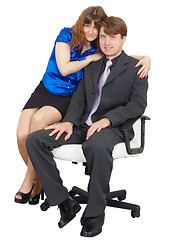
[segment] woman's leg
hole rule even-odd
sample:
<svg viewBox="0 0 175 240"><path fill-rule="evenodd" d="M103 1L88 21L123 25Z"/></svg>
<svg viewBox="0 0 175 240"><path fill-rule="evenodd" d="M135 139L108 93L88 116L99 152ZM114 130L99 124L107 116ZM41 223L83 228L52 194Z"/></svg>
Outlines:
<svg viewBox="0 0 175 240"><path fill-rule="evenodd" d="M21 155L21 156L26 164L27 166L28 164L28 156L25 144L26 139L29 133L30 133L31 125L32 118L36 112L37 112L39 108L34 108L30 109L26 109L22 111L20 116L17 128L17 142L19 151Z"/></svg>
<svg viewBox="0 0 175 240"><path fill-rule="evenodd" d="M32 118L31 122L30 133L42 129L47 126L53 123L61 121L62 119L61 113L55 108L50 106L44 106L35 113ZM41 184L39 178L36 173L31 162L29 158L27 159L28 165L28 166L26 174L24 180L20 189L20 191L24 193L28 193L30 190L33 184L34 178L36 182L36 183L35 187L32 192L32 194L37 194L40 192L41 188ZM21 198L21 196L17 195L16 198Z"/></svg>

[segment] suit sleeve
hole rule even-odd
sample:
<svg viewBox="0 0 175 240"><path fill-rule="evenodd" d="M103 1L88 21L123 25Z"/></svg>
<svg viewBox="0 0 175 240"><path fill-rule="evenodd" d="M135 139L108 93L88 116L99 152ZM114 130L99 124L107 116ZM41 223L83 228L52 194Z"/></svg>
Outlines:
<svg viewBox="0 0 175 240"><path fill-rule="evenodd" d="M103 117L103 118L106 117L110 120L112 126L118 126L122 124L129 119L141 116L144 112L147 105L147 95L148 83L147 78L141 79L139 79L139 75L138 77L136 72L135 71L135 76L133 84L132 90L129 101L123 106L119 106L112 110L106 113Z"/></svg>
<svg viewBox="0 0 175 240"><path fill-rule="evenodd" d="M84 78L82 78L78 84L77 88L72 97L66 114L62 121L65 122L70 122L77 126L79 126L83 116L86 105L86 101L84 85Z"/></svg>

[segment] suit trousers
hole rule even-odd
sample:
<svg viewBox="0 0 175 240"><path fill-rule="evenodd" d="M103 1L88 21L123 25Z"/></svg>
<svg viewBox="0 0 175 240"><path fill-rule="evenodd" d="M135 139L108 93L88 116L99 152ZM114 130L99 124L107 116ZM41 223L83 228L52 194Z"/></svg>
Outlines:
<svg viewBox="0 0 175 240"><path fill-rule="evenodd" d="M33 165L39 177L49 202L50 206L58 205L67 199L69 195L67 188L64 186L51 151L55 148L67 144L82 144L82 148L87 162L86 172L90 177L88 188L88 202L84 214L85 217L94 217L103 214L106 206L106 197L109 191L109 183L112 170L113 166L113 161L112 152L115 145L123 141L123 139L113 130L111 126L101 130L100 132L96 132L86 141L86 134L89 127L85 124L84 124L78 128L74 127L73 133L70 138L66 141L64 139L66 133L62 134L62 136L57 140L55 140L55 135L50 138L49 133L53 130L40 130L32 133L27 137L26 144L28 154Z"/></svg>

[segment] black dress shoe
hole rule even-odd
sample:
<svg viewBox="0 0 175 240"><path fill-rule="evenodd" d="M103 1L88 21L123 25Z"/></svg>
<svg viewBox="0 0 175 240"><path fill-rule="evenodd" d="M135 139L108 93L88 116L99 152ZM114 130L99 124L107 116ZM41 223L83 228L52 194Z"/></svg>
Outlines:
<svg viewBox="0 0 175 240"><path fill-rule="evenodd" d="M81 207L77 202L77 201L70 197L68 197L68 199L63 202L59 205L61 217L59 223L58 221L58 225L61 229L63 227L73 219L76 215L76 213L78 213L80 211Z"/></svg>
<svg viewBox="0 0 175 240"><path fill-rule="evenodd" d="M104 216L105 216L103 213L102 215L95 217L91 217L87 218L83 217L81 220L81 222L83 225L82 231L81 231L80 235L86 237L92 237L97 235L101 233L102 231L102 227L104 223Z"/></svg>

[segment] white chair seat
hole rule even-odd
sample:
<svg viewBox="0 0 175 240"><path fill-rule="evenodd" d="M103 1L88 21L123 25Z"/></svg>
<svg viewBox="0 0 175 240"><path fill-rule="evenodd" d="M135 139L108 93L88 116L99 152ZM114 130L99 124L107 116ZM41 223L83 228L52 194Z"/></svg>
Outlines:
<svg viewBox="0 0 175 240"><path fill-rule="evenodd" d="M86 162L82 149L82 145L80 144L67 144L69 145L64 145L54 149L52 152L55 159L70 161L75 162ZM131 148L136 148L140 147L141 138L140 134L141 122L139 118L138 122L137 120L133 126L133 127L135 135L130 144L131 144ZM133 155L129 155L126 150L125 144L123 141L122 143L115 145L114 149L112 154L114 159L122 158L127 157L133 156ZM136 154L134 155L135 157L136 155Z"/></svg>

